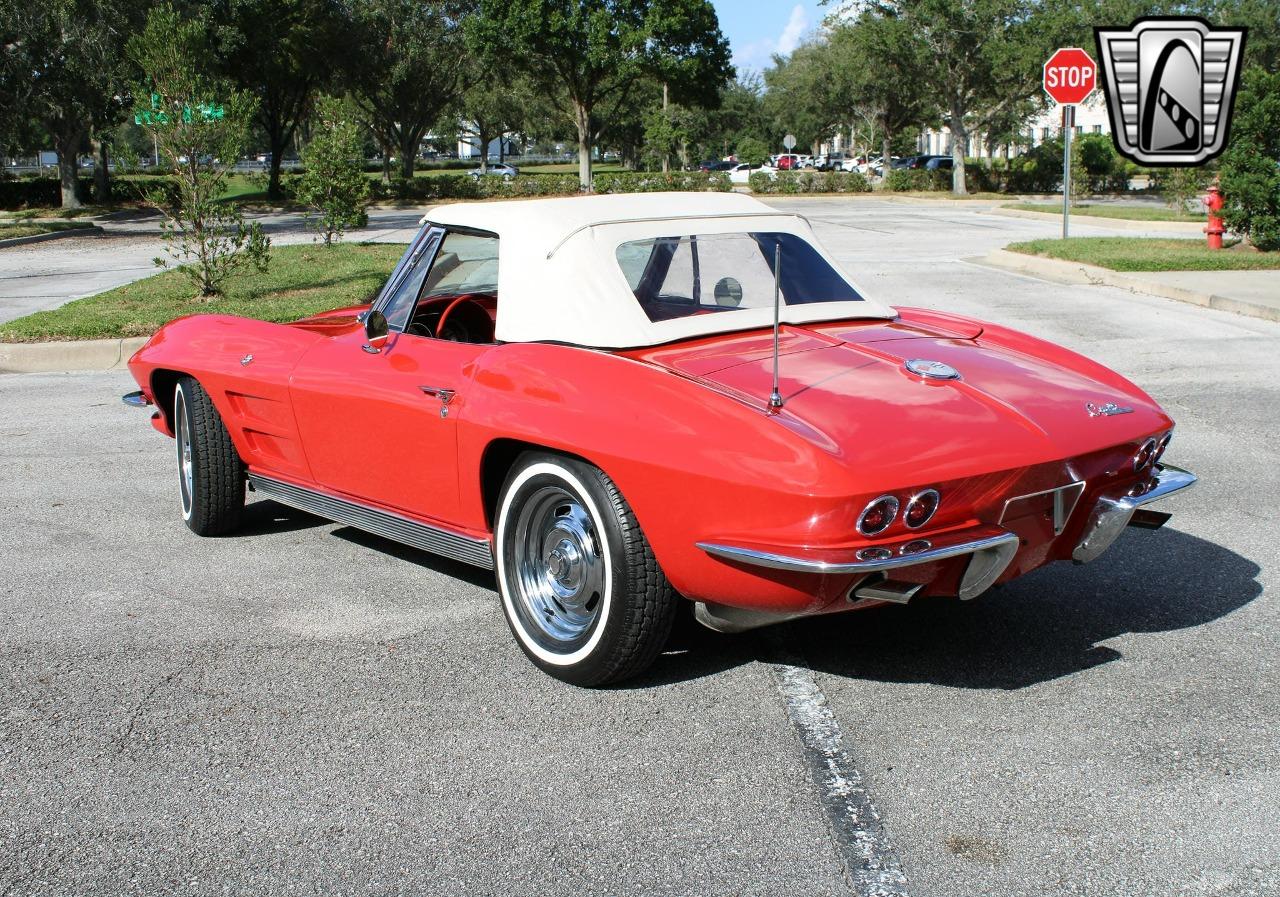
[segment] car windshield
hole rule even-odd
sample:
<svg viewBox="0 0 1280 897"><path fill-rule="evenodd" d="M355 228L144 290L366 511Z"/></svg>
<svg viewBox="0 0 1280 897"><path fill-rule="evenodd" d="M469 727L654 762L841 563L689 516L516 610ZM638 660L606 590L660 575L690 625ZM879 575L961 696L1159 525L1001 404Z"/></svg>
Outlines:
<svg viewBox="0 0 1280 897"><path fill-rule="evenodd" d="M693 315L772 306L774 293L774 252L781 250L780 290L783 303L790 305L831 302L863 301L855 289L804 239L793 234L766 232L670 236L621 243L616 250L616 258L633 293L651 322L655 322Z"/></svg>

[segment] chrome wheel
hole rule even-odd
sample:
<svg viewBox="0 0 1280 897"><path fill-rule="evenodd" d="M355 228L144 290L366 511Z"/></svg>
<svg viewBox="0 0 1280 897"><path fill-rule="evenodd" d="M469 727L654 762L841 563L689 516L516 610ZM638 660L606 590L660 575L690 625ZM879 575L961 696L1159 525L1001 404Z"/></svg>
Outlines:
<svg viewBox="0 0 1280 897"><path fill-rule="evenodd" d="M538 488L520 507L506 549L513 577L514 607L526 633L544 649L559 654L572 652L587 641L600 614L605 585L605 563L595 523L579 499L561 486L549 485Z"/></svg>
<svg viewBox="0 0 1280 897"><path fill-rule="evenodd" d="M189 421L183 389L176 389L174 407L175 437L180 484L180 495L184 518L190 517L192 506L194 472Z"/></svg>

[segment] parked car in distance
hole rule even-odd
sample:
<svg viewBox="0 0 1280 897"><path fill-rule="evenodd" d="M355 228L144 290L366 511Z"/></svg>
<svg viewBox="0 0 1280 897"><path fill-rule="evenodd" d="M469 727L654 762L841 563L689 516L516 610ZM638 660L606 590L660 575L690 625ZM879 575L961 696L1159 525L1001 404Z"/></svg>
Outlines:
<svg viewBox="0 0 1280 897"><path fill-rule="evenodd" d="M797 170L801 168L801 156L793 153L785 153L774 156L774 166L779 170Z"/></svg>
<svg viewBox="0 0 1280 897"><path fill-rule="evenodd" d="M843 153L831 153L829 154L822 154L814 158L814 168L821 171L836 170L841 170L848 157Z"/></svg>
<svg viewBox="0 0 1280 897"><path fill-rule="evenodd" d="M190 314L164 325L128 362L139 389L123 397L175 443L175 503L187 528L204 537L234 532L243 520L247 486L255 495L496 573L496 605L530 662L553 676L588 687L638 675L662 652L678 613L723 632L939 595L964 600L1056 561L1097 559L1130 524L1149 532L1169 517L1143 507L1191 485L1196 477L1164 462L1174 422L1143 390L1098 362L1008 327L934 310L892 307L872 297L822 248L806 219L735 192L612 195L434 206L373 304L340 308L285 325L226 314ZM1114 602L1161 604L1159 580L1126 578L1132 553L1174 551L1176 539L1130 548L1110 577ZM1024 609L1016 622L1031 644L1050 644L1056 636ZM184 564L184 551L154 529L155 552L169 564ZM293 534L294 550L322 552L325 534ZM359 596L316 594L317 602L354 600L366 614L384 605ZM252 557L225 541L200 556ZM398 602L445 600L425 589ZM216 558L205 585L217 588Z"/></svg>
<svg viewBox="0 0 1280 897"><path fill-rule="evenodd" d="M732 170L738 163L731 160L705 160L698 164L698 170L705 172L722 172Z"/></svg>
<svg viewBox="0 0 1280 897"><path fill-rule="evenodd" d="M519 173L519 169L516 167L507 163L488 163L484 169L478 168L469 171L468 174L473 177L490 176L499 176L508 179L516 177Z"/></svg>
<svg viewBox="0 0 1280 897"><path fill-rule="evenodd" d="M737 163L729 172L730 181L734 184L749 184L750 175L754 173L762 173L770 177L776 177L776 169L771 166L766 165L760 166L753 166L746 163Z"/></svg>
<svg viewBox="0 0 1280 897"><path fill-rule="evenodd" d="M940 168L950 169L952 165L952 157L948 155L930 154L924 154L911 157L906 167L915 170L936 170Z"/></svg>

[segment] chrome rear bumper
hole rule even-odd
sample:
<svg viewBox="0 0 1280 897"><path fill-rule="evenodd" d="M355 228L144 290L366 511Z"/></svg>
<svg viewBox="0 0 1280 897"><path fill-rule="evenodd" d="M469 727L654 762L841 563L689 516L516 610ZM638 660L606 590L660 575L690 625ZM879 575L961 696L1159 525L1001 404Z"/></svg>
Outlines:
<svg viewBox="0 0 1280 897"><path fill-rule="evenodd" d="M152 404L141 389L126 394L121 397L124 404L134 407L146 408Z"/></svg>
<svg viewBox="0 0 1280 897"><path fill-rule="evenodd" d="M868 547L852 552L848 550L801 556L745 547L705 542L697 543L698 547L712 556L739 563L779 570L826 575L871 574L920 565L966 555L972 557L960 584L959 597L965 599L976 597L990 587L1009 565L1020 546L1018 536L1000 527L987 525L939 535Z"/></svg>
<svg viewBox="0 0 1280 897"><path fill-rule="evenodd" d="M1128 524L1136 511L1143 506L1164 498L1194 484L1197 480L1196 476L1185 470L1165 464L1159 464L1145 491L1135 495L1128 495L1116 498L1101 498L1095 505L1085 526L1084 534L1071 555L1076 563L1085 563L1095 559L1106 551Z"/></svg>

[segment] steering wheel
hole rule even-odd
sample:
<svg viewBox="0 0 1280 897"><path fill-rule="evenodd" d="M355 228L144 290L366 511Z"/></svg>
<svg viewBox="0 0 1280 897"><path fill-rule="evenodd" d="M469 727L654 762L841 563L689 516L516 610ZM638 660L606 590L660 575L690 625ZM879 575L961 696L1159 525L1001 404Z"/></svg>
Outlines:
<svg viewBox="0 0 1280 897"><path fill-rule="evenodd" d="M440 315L435 328L435 336L439 339L462 342L483 343L492 341L494 326L490 311L483 302L492 302L493 298L487 294L477 293L467 293L459 296L452 300Z"/></svg>

